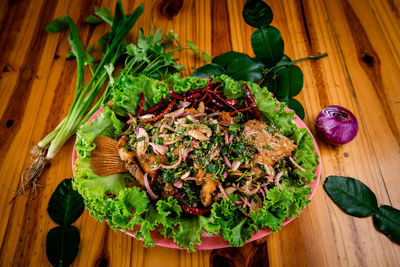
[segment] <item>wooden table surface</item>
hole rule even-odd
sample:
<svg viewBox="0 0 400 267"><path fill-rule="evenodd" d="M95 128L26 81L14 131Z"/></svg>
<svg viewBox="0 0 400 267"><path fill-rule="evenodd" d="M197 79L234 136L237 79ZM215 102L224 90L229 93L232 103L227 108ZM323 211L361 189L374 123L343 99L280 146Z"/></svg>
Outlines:
<svg viewBox="0 0 400 267"><path fill-rule="evenodd" d="M329 56L318 61L298 63L304 73L304 89L297 99L304 105L306 112L305 123L314 131L315 119L320 110L329 105L341 105L353 111L359 122L360 130L355 140L343 146L330 146L318 140L322 158L322 175L319 187L311 203L300 216L279 232L244 247L191 253L160 247L144 248L142 243L120 232L114 232L103 223L96 222L86 211L75 224L81 231L81 248L73 266L269 266L400 266L400 247L374 229L371 218L356 218L346 215L330 200L322 187L322 183L327 175L341 175L355 177L367 184L377 195L378 203L400 207L400 2L396 0L268 0L274 14L273 25L281 31L285 44L285 53L294 59L327 51ZM2 0L0 4L0 98L3 103L0 107L0 209L0 266L49 266L45 251L46 232L56 226L48 216L46 210L50 195L61 180L72 176L71 155L74 138L70 139L42 175L40 182L44 187L34 201L29 193L8 204L19 185L19 173L30 164L30 149L66 115L73 97L76 75L75 61L66 61L65 56L69 50L66 33L48 34L43 29L52 19L67 13L76 21L85 46L95 44L100 36L109 28L106 24L93 28L84 24L83 20L94 11L94 5L114 8L115 0L62 1L46 0ZM132 40L136 39L138 28L142 27L147 31L153 23L165 31L173 29L182 41L191 40L201 49L214 56L230 50L252 54L250 39L253 29L244 23L241 14L244 0L179 0L147 0L144 11L131 33ZM178 53L179 62L186 66L185 76L204 63L187 52ZM125 10L132 12L139 1L124 1Z"/></svg>

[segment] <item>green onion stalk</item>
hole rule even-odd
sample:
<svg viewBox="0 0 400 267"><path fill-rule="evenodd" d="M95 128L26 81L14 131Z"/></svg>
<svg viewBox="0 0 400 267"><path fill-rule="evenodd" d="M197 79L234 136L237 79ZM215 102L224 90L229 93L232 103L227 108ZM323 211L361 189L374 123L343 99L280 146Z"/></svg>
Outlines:
<svg viewBox="0 0 400 267"><path fill-rule="evenodd" d="M14 199L25 192L28 187L32 187L35 197L38 187L37 182L46 164L56 155L59 150L65 143L90 116L109 98L111 85L109 84L98 101L93 103L100 92L108 76L112 77L107 70L107 66L113 66L121 54L121 47L124 38L129 32L139 17L143 12L144 7L142 3L131 15L124 15L121 2L118 0L112 26L110 43L105 52L102 59L95 69L93 74L90 80L86 86L84 84L84 51L83 46L78 34L78 29L70 17L66 15L57 20L65 23L65 28L69 27L71 31L68 38L72 53L75 57L77 61L77 77L76 88L73 101L67 116L59 123L57 127L37 144L31 151L33 160L32 164L20 174L21 181L20 187L15 194Z"/></svg>

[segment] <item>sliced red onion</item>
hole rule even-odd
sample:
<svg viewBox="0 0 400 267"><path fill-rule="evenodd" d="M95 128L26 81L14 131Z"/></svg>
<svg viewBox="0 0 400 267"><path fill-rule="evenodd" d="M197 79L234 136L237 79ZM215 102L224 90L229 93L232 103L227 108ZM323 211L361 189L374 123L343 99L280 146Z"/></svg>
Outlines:
<svg viewBox="0 0 400 267"><path fill-rule="evenodd" d="M293 165L293 166L297 168L302 172L306 172L307 171L296 162L295 161L292 157L289 157L289 159Z"/></svg>
<svg viewBox="0 0 400 267"><path fill-rule="evenodd" d="M144 182L147 192L152 199L154 200L158 199L158 196L151 190L148 179L148 175L146 172L144 175Z"/></svg>
<svg viewBox="0 0 400 267"><path fill-rule="evenodd" d="M226 166L230 169L232 168L232 165L227 157L228 156L223 155L223 159Z"/></svg>
<svg viewBox="0 0 400 267"><path fill-rule="evenodd" d="M221 184L220 182L218 185L218 187L220 190L222 194L227 201L229 201L229 199L226 193Z"/></svg>
<svg viewBox="0 0 400 267"><path fill-rule="evenodd" d="M172 165L167 165L161 164L161 168L162 167L165 169L176 169L178 167L182 160L182 155L179 154L179 158L176 163L175 163Z"/></svg>
<svg viewBox="0 0 400 267"><path fill-rule="evenodd" d="M204 113L199 113L194 115L194 117L197 117L206 116L207 114L203 112Z"/></svg>
<svg viewBox="0 0 400 267"><path fill-rule="evenodd" d="M209 117L221 115L223 113L221 112L215 112L208 114Z"/></svg>
<svg viewBox="0 0 400 267"><path fill-rule="evenodd" d="M242 206L244 202L242 201L235 201L234 204L236 206Z"/></svg>
<svg viewBox="0 0 400 267"><path fill-rule="evenodd" d="M210 161L211 161L218 155L219 155L221 149L220 148L216 148L213 153L212 153L210 157Z"/></svg>
<svg viewBox="0 0 400 267"><path fill-rule="evenodd" d="M264 190L260 190L261 193L263 197L264 202L266 200L266 196L265 195Z"/></svg>
<svg viewBox="0 0 400 267"><path fill-rule="evenodd" d="M137 136L139 133L140 128L141 128L143 127L139 126L136 128L136 132L135 132Z"/></svg>
<svg viewBox="0 0 400 267"><path fill-rule="evenodd" d="M191 104L191 102L186 101L182 103L178 106L179 109L189 107Z"/></svg>
<svg viewBox="0 0 400 267"><path fill-rule="evenodd" d="M264 188L265 193L268 193L269 189L268 191L267 185L262 186L263 190Z"/></svg>
<svg viewBox="0 0 400 267"><path fill-rule="evenodd" d="M243 202L243 206L241 207L245 208L248 204L249 203L247 197L246 197L239 195L240 198Z"/></svg>
<svg viewBox="0 0 400 267"><path fill-rule="evenodd" d="M187 157L189 152L190 152L190 149L188 148L186 148L183 154L182 159L184 161L185 161Z"/></svg>
<svg viewBox="0 0 400 267"><path fill-rule="evenodd" d="M231 142L229 142L229 136L227 128L226 130L225 128L224 133L225 145L227 145Z"/></svg>
<svg viewBox="0 0 400 267"><path fill-rule="evenodd" d="M189 115L190 114L192 113L189 112L182 112L175 114L175 118L177 118Z"/></svg>
<svg viewBox="0 0 400 267"><path fill-rule="evenodd" d="M173 183L175 187L180 188L182 188L183 184L182 181L178 180Z"/></svg>
<svg viewBox="0 0 400 267"><path fill-rule="evenodd" d="M279 171L281 172L278 172L278 175L277 173L274 179L275 186L279 187L280 189L281 187L281 186L279 182L280 179L283 175L283 171Z"/></svg>
<svg viewBox="0 0 400 267"><path fill-rule="evenodd" d="M234 134L231 134L229 138L229 143L231 143L232 142L234 138Z"/></svg>
<svg viewBox="0 0 400 267"><path fill-rule="evenodd" d="M154 171L158 170L161 166L162 165L157 165L155 166L151 168L150 167L150 171Z"/></svg>
<svg viewBox="0 0 400 267"><path fill-rule="evenodd" d="M234 172L237 171L241 164L241 162L237 160L234 160L232 164L231 170Z"/></svg>
<svg viewBox="0 0 400 267"><path fill-rule="evenodd" d="M158 153L162 155L164 155L168 152L169 148L168 146L164 145L157 144L150 142L149 141L149 145L153 148L154 153Z"/></svg>
<svg viewBox="0 0 400 267"><path fill-rule="evenodd" d="M191 172L189 171L186 172L180 176L180 179L184 179L188 177L189 177L189 176Z"/></svg>
<svg viewBox="0 0 400 267"><path fill-rule="evenodd" d="M187 181L193 180L197 180L196 179L195 177L189 177L191 176L184 178L181 179Z"/></svg>
<svg viewBox="0 0 400 267"><path fill-rule="evenodd" d="M223 177L225 180L228 176L228 172L225 171L223 175Z"/></svg>

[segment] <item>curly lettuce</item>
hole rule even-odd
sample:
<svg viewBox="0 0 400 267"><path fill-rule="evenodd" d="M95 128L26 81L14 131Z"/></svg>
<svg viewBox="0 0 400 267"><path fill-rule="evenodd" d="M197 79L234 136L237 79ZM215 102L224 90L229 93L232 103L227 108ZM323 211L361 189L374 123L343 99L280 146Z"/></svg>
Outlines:
<svg viewBox="0 0 400 267"><path fill-rule="evenodd" d="M307 198L311 192L311 188L306 185L316 179L315 169L318 164L318 155L314 152L315 148L310 133L305 129L300 128L292 121L295 117L294 112L285 110L285 104L277 102L266 88L247 82L263 118L270 125L275 125L281 133L287 136L296 142L298 149L292 156L307 172L302 172L297 169L290 170L287 176L281 184L281 188L275 187L268 192L262 208L252 211L248 217L244 215L245 210L241 207L237 207L234 203L237 199L231 197L228 201L223 199L218 203L213 203L210 214L206 216L194 216L183 213L177 200L171 197L155 202L148 200L147 193L136 187L128 187L133 178L128 174L118 174L101 177L94 174L90 167L90 153L95 147L93 141L96 136L102 135L116 138L122 131L124 123L118 119L116 114L124 116L127 112L135 114L139 106L141 91L145 94L145 109L151 107L169 95L168 85L177 93L181 94L192 89L202 88L208 84L206 80L193 77L180 78L176 75L169 77L164 83L144 76L129 77L113 88L112 109L106 106L96 119L81 126L77 133L76 145L77 157L75 164L75 178L73 182L74 188L80 192L85 200L85 204L91 215L100 221L106 221L113 230L121 229L133 231L137 238L143 239L145 247L155 245L151 235L151 231L157 231L166 237L172 238L179 247L194 251L196 245L201 245L201 235L203 231L220 235L233 246L242 246L254 233L263 229L271 228L273 232L280 230L284 220L299 215L301 211L309 202ZM240 98L245 96L241 86L244 82L238 82L225 75L221 75L213 80L220 81L225 95L229 98Z"/></svg>

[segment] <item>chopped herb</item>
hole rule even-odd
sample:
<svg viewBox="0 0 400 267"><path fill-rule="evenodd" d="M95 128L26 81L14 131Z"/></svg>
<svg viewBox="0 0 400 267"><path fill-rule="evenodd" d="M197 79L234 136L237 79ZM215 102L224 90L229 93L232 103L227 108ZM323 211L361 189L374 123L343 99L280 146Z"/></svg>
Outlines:
<svg viewBox="0 0 400 267"><path fill-rule="evenodd" d="M275 131L275 129L273 127L269 126L268 125L267 130L269 133L274 133Z"/></svg>
<svg viewBox="0 0 400 267"><path fill-rule="evenodd" d="M253 135L252 138L254 140L256 140L256 136Z"/></svg>
<svg viewBox="0 0 400 267"><path fill-rule="evenodd" d="M230 134L233 134L237 133L240 127L238 124L232 124L234 125L230 125L228 131Z"/></svg>

